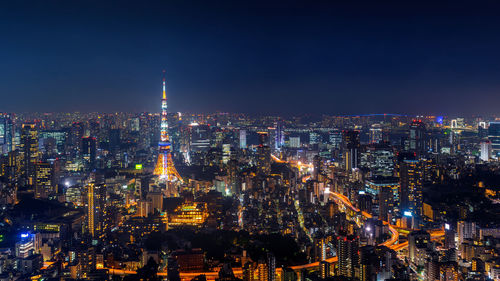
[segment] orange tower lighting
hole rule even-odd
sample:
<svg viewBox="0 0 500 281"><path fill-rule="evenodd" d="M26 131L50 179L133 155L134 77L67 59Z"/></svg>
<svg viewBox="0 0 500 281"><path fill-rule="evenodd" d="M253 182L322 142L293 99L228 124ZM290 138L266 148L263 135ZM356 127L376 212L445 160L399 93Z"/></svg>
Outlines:
<svg viewBox="0 0 500 281"><path fill-rule="evenodd" d="M160 127L161 133L159 145L159 151L157 163L154 170L154 174L159 176L163 180L170 182L176 180L183 182L181 177L175 168L172 158L171 153L171 144L169 138L168 132L167 109L166 87L165 70L164 70L162 103L161 122Z"/></svg>

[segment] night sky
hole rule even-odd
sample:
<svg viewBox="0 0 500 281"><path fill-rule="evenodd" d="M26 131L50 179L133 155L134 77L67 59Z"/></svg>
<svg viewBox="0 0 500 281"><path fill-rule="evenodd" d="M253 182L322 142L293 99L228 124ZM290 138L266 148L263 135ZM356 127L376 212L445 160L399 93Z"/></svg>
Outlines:
<svg viewBox="0 0 500 281"><path fill-rule="evenodd" d="M500 3L475 1L425 2L394 1L343 2L339 3L312 1L297 2L237 1L18 1L2 1L0 8L0 111L10 112L43 111L160 111L162 68L167 70L169 111L210 112L214 111L283 114L323 113L328 114L399 113L416 114L474 114L499 113L500 104Z"/></svg>

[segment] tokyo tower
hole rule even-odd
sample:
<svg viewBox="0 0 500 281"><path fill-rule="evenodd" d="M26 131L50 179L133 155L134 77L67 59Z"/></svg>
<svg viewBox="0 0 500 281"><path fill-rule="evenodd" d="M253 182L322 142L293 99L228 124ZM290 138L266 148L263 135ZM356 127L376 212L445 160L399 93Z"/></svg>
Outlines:
<svg viewBox="0 0 500 281"><path fill-rule="evenodd" d="M163 82L163 89L161 120L160 128L161 134L159 145L159 151L158 158L156 166L154 170L154 174L159 176L163 180L169 182L177 180L182 182L182 179L179 174L175 168L172 158L171 153L171 144L169 138L168 132L167 109L166 86L165 71L163 71L164 75Z"/></svg>

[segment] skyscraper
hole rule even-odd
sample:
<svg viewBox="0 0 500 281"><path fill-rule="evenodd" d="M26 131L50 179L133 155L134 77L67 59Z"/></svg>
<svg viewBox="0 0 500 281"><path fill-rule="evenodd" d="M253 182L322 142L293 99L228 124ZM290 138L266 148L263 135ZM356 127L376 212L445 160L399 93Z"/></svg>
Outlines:
<svg viewBox="0 0 500 281"><path fill-rule="evenodd" d="M289 146L292 148L299 148L301 147L300 136L293 136L295 137L290 137L289 140Z"/></svg>
<svg viewBox="0 0 500 281"><path fill-rule="evenodd" d="M360 153L359 155L360 146L359 131L349 130L343 132L343 149L344 163L344 167L347 172L351 172L353 169L358 168Z"/></svg>
<svg viewBox="0 0 500 281"><path fill-rule="evenodd" d="M31 186L35 184L36 170L36 165L39 159L38 142L38 132L34 124L26 123L22 125L21 136L21 144L20 149L23 156L23 167L24 183Z"/></svg>
<svg viewBox="0 0 500 281"><path fill-rule="evenodd" d="M82 146L81 151L82 157L86 165L89 169L91 169L95 168L96 154L97 147L96 140L94 137L86 137L82 139Z"/></svg>
<svg viewBox="0 0 500 281"><path fill-rule="evenodd" d="M342 133L340 130L336 129L334 130L332 130L329 134L329 143L334 147L332 148L338 149L340 148L342 141Z"/></svg>
<svg viewBox="0 0 500 281"><path fill-rule="evenodd" d="M500 154L500 122L491 122L489 123L488 134L488 138L491 142L492 152L494 157L497 158Z"/></svg>
<svg viewBox="0 0 500 281"><path fill-rule="evenodd" d="M283 125L281 120L278 120L276 124L275 135L275 149L279 151L284 144L285 137L284 139Z"/></svg>
<svg viewBox="0 0 500 281"><path fill-rule="evenodd" d="M247 141L246 130L240 130L239 133L239 145L240 149L246 149L247 147Z"/></svg>
<svg viewBox="0 0 500 281"><path fill-rule="evenodd" d="M394 211L394 206L395 200L394 192L390 185L381 185L380 188L378 196L379 196L379 219L383 220L384 221L388 221L390 217L389 215L393 213Z"/></svg>
<svg viewBox="0 0 500 281"><path fill-rule="evenodd" d="M317 132L310 132L309 135L309 144L314 145L312 144L317 144L321 143L321 135Z"/></svg>
<svg viewBox="0 0 500 281"><path fill-rule="evenodd" d="M79 155L81 146L81 141L84 136L85 131L84 126L84 124L80 122L74 122L72 125L71 129L69 145L73 150L72 152L76 155Z"/></svg>
<svg viewBox="0 0 500 281"><path fill-rule="evenodd" d="M171 145L168 133L167 108L166 85L166 80L164 76L163 81L163 91L162 104L161 106L162 110L161 114L160 133L159 151L157 163L153 174L160 176L160 178L168 182L175 180L183 181L175 168L172 158L171 153Z"/></svg>
<svg viewBox="0 0 500 281"><path fill-rule="evenodd" d="M414 121L410 124L409 137L409 143L408 147L409 151L416 152L418 156L425 152L426 148L426 128L425 123L424 123L420 120L412 120Z"/></svg>
<svg viewBox="0 0 500 281"><path fill-rule="evenodd" d="M41 162L36 164L36 170L35 193L35 198L45 198L56 191L52 188L56 185L53 181L54 172L51 164L47 162Z"/></svg>
<svg viewBox="0 0 500 281"><path fill-rule="evenodd" d="M270 148L267 144L267 138L268 136L266 132L259 132L259 144L257 148L257 169L259 174L264 175L269 175L271 171L271 152Z"/></svg>
<svg viewBox="0 0 500 281"><path fill-rule="evenodd" d="M492 145L491 141L487 140L480 142L480 160L488 162L492 155Z"/></svg>
<svg viewBox="0 0 500 281"><path fill-rule="evenodd" d="M200 124L194 123L196 124L190 124L189 129L190 127L190 150L193 152L206 152L210 148L211 142L211 130L209 125L204 124ZM245 140L246 142L246 137Z"/></svg>
<svg viewBox="0 0 500 281"><path fill-rule="evenodd" d="M109 146L109 150L115 154L119 153L121 144L121 133L120 129L110 129L109 131L108 140ZM79 141L81 142L84 140L83 139Z"/></svg>
<svg viewBox="0 0 500 281"><path fill-rule="evenodd" d="M413 159L402 159L399 163L400 187L400 210L404 212L405 211L409 211L413 214L421 215L423 200L423 173L422 166L419 160Z"/></svg>
<svg viewBox="0 0 500 281"><path fill-rule="evenodd" d="M102 235L104 215L106 198L106 187L103 185L98 185L91 183L86 187L87 197L87 232L91 239L97 239Z"/></svg>
<svg viewBox="0 0 500 281"><path fill-rule="evenodd" d="M357 237L351 235L346 237L338 237L337 250L338 259L339 265L339 275L346 277L355 278L356 266L357 268L359 258L358 254L359 244Z"/></svg>
<svg viewBox="0 0 500 281"><path fill-rule="evenodd" d="M0 113L0 153L4 154L9 152L12 151L13 145L13 141L14 131L12 119L10 115L6 114Z"/></svg>
<svg viewBox="0 0 500 281"><path fill-rule="evenodd" d="M375 144L379 143L383 141L383 131L380 124L373 124L370 129L369 134L370 132L369 138L370 136L370 142L371 144Z"/></svg>
<svg viewBox="0 0 500 281"><path fill-rule="evenodd" d="M360 161L360 165L369 169L371 176L380 176L389 177L394 175L394 153L391 147L387 144L371 144L365 147L365 151L361 154Z"/></svg>
<svg viewBox="0 0 500 281"><path fill-rule="evenodd" d="M68 134L67 131L59 130L46 130L40 132L39 135L40 142L45 142L51 139L55 140L55 145L56 152L60 154L64 152L66 147L67 139Z"/></svg>

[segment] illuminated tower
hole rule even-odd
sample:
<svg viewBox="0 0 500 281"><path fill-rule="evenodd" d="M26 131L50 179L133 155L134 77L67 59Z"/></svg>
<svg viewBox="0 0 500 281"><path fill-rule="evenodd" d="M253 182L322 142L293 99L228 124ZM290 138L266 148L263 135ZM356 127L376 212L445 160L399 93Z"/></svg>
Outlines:
<svg viewBox="0 0 500 281"><path fill-rule="evenodd" d="M182 181L182 179L175 168L170 151L171 151L171 144L169 138L168 132L167 109L166 87L165 76L163 79L163 87L162 108L160 130L161 132L159 146L159 151L157 163L153 174L160 176L160 178L168 182L172 181L175 179Z"/></svg>

